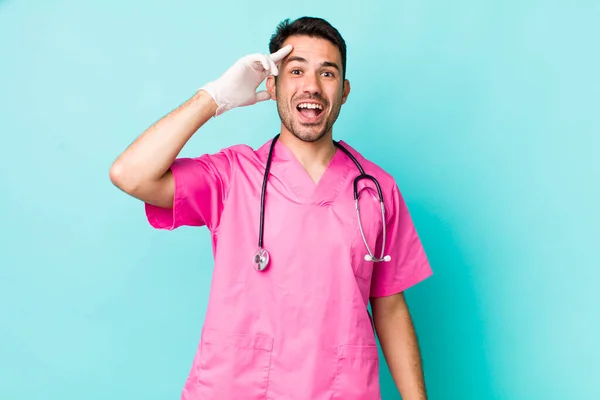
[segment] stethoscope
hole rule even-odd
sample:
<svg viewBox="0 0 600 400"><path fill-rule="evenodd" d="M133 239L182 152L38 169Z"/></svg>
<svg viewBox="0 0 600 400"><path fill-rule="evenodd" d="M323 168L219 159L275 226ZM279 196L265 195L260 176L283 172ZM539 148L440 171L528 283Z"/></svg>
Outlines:
<svg viewBox="0 0 600 400"><path fill-rule="evenodd" d="M354 162L360 173L354 180L353 184L355 207L357 214L358 223L362 238L368 253L363 257L367 261L379 262L384 261L389 262L392 258L388 255L384 255L386 239L385 207L381 188L376 178L365 173L361 165L351 153L337 141L333 143L341 150ZM368 244L363 230L358 202L358 182L363 179L367 179L372 181L375 185L377 189L381 210L383 231L382 236L382 244L380 257L375 257ZM272 159L272 155L275 144L280 135L278 133L272 141L267 160L264 176L261 195L259 235L258 244L258 250L253 258L253 262L256 269L260 271L265 270L268 265L270 257L268 251L263 247L264 225L264 206L265 196L269 173Z"/></svg>

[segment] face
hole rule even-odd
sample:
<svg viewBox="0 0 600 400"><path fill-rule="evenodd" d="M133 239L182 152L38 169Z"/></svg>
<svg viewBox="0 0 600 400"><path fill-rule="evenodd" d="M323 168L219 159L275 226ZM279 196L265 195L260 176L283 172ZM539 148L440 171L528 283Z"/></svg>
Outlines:
<svg viewBox="0 0 600 400"><path fill-rule="evenodd" d="M267 88L271 94L272 99L276 100L279 115L284 129L299 139L306 142L316 142L326 135L330 136L332 127L339 114L341 107L345 102L350 90L349 81L344 81L340 53L336 46L327 40L323 39L304 36L292 36L285 41L283 45L292 44L293 48L292 52L280 62L277 80L271 75L267 81Z"/></svg>

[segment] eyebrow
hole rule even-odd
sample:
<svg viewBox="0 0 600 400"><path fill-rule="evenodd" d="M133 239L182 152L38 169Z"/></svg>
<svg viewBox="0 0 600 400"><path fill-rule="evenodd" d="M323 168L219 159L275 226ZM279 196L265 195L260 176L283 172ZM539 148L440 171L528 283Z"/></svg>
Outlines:
<svg viewBox="0 0 600 400"><path fill-rule="evenodd" d="M308 62L305 58L298 56L289 56L287 60L288 64L290 62L296 61L304 63L308 63ZM340 67L334 62L329 61L325 61L321 63L321 66L328 67L332 67L338 70L338 72L340 71Z"/></svg>

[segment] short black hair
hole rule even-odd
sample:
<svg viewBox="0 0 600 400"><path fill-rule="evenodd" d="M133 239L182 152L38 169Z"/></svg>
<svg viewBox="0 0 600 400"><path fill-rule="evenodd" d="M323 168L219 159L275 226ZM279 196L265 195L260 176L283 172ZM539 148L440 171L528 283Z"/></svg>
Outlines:
<svg viewBox="0 0 600 400"><path fill-rule="evenodd" d="M274 34L270 37L269 50L272 53L280 49L285 41L291 36L300 35L305 35L311 37L315 37L327 40L336 46L340 52L342 61L343 78L345 79L346 75L346 44L339 31L328 22L322 18L305 16L292 21L286 19L279 23Z"/></svg>

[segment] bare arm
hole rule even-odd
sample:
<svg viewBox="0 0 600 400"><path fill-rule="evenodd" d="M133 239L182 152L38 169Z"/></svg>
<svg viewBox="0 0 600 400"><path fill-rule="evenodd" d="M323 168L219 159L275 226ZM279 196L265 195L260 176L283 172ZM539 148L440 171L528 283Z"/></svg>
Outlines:
<svg viewBox="0 0 600 400"><path fill-rule="evenodd" d="M374 322L384 355L394 380L403 400L426 400L427 398L420 354L417 338L409 311L403 293L391 296L371 299L371 304Z"/></svg>
<svg viewBox="0 0 600 400"><path fill-rule="evenodd" d="M276 64L292 51L292 46L288 45L269 55L253 54L241 58L219 78L205 85L183 104L165 116L145 131L115 160L110 169L110 179L118 187L125 192L147 203L172 209L175 184L170 168L181 150L195 132L213 116L221 115L232 108L251 105L271 98L267 91L255 92L259 85L269 74L278 75L278 69Z"/></svg>
<svg viewBox="0 0 600 400"><path fill-rule="evenodd" d="M125 192L141 200L151 204L167 208L172 208L174 189L174 183L170 167L184 146L196 131L214 115L218 105L206 91L198 91L191 98L148 128L115 160L110 169L110 180L118 187Z"/></svg>

